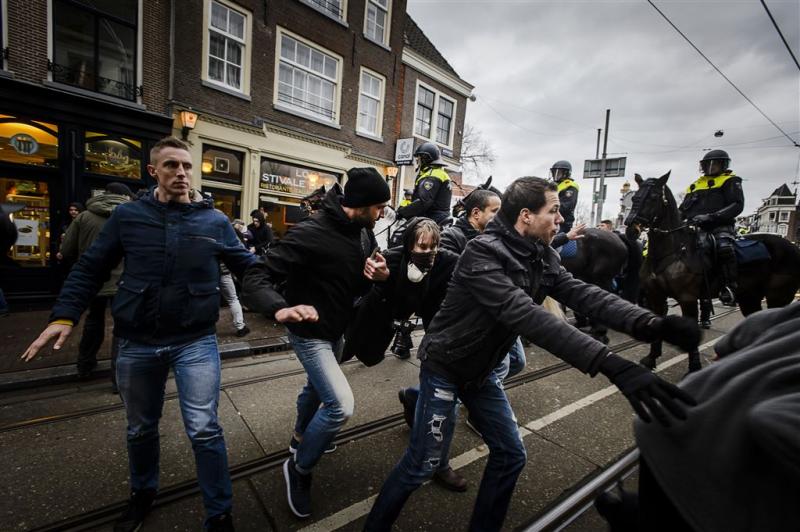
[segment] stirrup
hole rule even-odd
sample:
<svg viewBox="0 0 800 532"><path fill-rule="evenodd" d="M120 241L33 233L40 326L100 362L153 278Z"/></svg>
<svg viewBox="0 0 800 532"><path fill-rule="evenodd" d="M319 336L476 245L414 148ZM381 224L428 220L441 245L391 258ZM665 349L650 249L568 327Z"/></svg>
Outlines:
<svg viewBox="0 0 800 532"><path fill-rule="evenodd" d="M728 286L724 286L721 291L719 297L721 303L725 306L735 307L737 305L735 295L732 289Z"/></svg>

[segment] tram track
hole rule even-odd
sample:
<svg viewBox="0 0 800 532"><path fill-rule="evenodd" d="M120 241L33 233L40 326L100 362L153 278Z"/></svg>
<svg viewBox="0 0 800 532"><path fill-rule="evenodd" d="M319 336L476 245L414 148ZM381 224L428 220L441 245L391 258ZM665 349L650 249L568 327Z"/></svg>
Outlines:
<svg viewBox="0 0 800 532"><path fill-rule="evenodd" d="M32 529L35 532L70 530L84 530L109 524L126 508L127 501L119 501L85 513L79 514ZM403 413L396 413L341 431L333 441L338 445L343 445L404 425ZM229 467L232 481L245 479L254 475L279 468L290 455L288 448L268 453L264 456ZM160 489L153 507L164 506L200 493L196 479L191 479ZM572 368L569 364L561 362L512 377L505 382L505 389L511 389L534 382ZM272 375L237 381L222 387L223 389L247 385L304 373L304 369L299 369ZM613 352L621 352L647 343L635 340L629 340L609 347ZM711 320L723 318L737 311L735 309L716 314ZM41 423L53 423L56 419L47 419ZM9 425L0 429L0 431L12 430ZM574 503L566 510L575 509ZM601 475L607 468L605 468L597 474ZM75 416L78 412L66 415ZM24 427L34 426L29 423ZM612 485L607 483L603 486Z"/></svg>

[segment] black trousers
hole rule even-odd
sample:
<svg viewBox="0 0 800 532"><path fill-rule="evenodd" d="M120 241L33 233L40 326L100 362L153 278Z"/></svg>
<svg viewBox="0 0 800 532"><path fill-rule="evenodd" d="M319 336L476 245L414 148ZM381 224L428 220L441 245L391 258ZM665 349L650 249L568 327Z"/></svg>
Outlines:
<svg viewBox="0 0 800 532"><path fill-rule="evenodd" d="M97 365L97 354L104 341L105 327L105 313L110 297L106 296L96 296L90 303L85 319L82 336L79 345L77 364L78 372L89 372Z"/></svg>

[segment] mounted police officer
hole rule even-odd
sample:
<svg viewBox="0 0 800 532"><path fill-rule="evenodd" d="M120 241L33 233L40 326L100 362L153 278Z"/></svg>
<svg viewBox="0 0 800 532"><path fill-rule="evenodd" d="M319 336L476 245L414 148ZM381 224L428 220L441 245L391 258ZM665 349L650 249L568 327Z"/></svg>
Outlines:
<svg viewBox="0 0 800 532"><path fill-rule="evenodd" d="M404 197L400 202L398 206L400 208L406 207L412 203L413 194L413 190L411 189L404 189Z"/></svg>
<svg viewBox="0 0 800 532"><path fill-rule="evenodd" d="M560 205L560 214L564 220L559 228L559 232L569 233L574 223L574 212L577 205L579 187L571 178L571 172L572 168L571 163L565 160L560 160L553 164L550 170L551 177L557 185L558 194Z"/></svg>
<svg viewBox="0 0 800 532"><path fill-rule="evenodd" d="M450 178L443 168L446 164L441 158L440 150L433 142L425 142L418 147L413 156L418 157L419 171L413 192L412 201L409 205L398 208L397 213L400 217L408 219L421 216L432 219L440 225L449 217L452 194Z"/></svg>
<svg viewBox="0 0 800 532"><path fill-rule="evenodd" d="M729 169L730 157L724 150L711 150L700 160L700 168L703 175L688 187L682 203L679 208L684 219L688 222L699 226L702 230L713 234L716 240L716 256L721 272L724 285L720 293L720 301L725 305L734 306L737 283L737 266L734 246L736 217L743 211L744 203L742 180Z"/></svg>

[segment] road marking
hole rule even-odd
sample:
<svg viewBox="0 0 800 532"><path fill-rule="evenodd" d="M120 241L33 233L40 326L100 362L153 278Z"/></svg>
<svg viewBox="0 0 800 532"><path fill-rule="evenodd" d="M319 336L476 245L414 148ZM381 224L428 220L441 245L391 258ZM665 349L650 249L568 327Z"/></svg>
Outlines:
<svg viewBox="0 0 800 532"><path fill-rule="evenodd" d="M612 385L567 405L552 413L542 417L520 427L520 434L523 438L565 417L618 392L616 386ZM376 494L343 509L301 529L300 532L324 532L339 529L368 514L377 498ZM487 446L483 444L449 460L454 471L460 469L490 454ZM657 373L684 361L689 357L685 353L669 359L656 367ZM715 344L720 339L718 338L698 346L699 352Z"/></svg>

